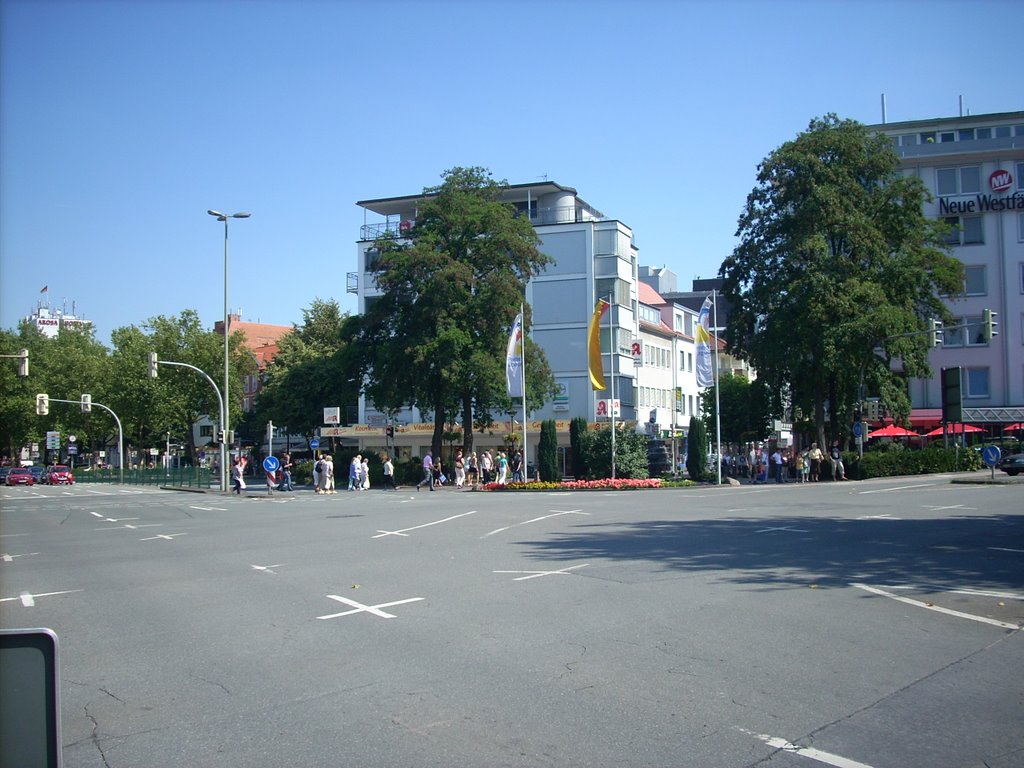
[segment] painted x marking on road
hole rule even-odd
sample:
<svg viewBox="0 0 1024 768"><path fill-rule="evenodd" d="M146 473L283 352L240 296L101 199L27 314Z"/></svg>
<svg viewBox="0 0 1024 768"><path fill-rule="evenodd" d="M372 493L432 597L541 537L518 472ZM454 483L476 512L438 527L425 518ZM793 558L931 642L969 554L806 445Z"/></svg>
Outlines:
<svg viewBox="0 0 1024 768"><path fill-rule="evenodd" d="M187 535L187 533L177 533L175 534L157 534L156 536L144 538L140 539L140 541L148 541L160 539L171 541L176 537L179 536Z"/></svg>
<svg viewBox="0 0 1024 768"><path fill-rule="evenodd" d="M378 530L378 534L371 537L375 539L387 536L407 536L409 531L415 530L446 522L468 515L475 514L476 510L463 513L446 518L421 525L395 531Z"/></svg>
<svg viewBox="0 0 1024 768"><path fill-rule="evenodd" d="M328 615L318 616L317 619L331 619L350 615L358 613L367 612L382 618L395 618L396 616L379 609L424 600L422 597L416 597L370 606L365 605L353 600L337 595L326 595L331 599L353 607L353 610Z"/></svg>
<svg viewBox="0 0 1024 768"><path fill-rule="evenodd" d="M789 526L782 526L780 527L771 527L755 531L755 533L761 533L779 531L783 531L798 532L805 533L810 531L804 529L796 529Z"/></svg>
<svg viewBox="0 0 1024 768"><path fill-rule="evenodd" d="M255 565L251 565L251 568L259 571L267 573L276 574L276 571L271 570L278 567L281 567L285 564L274 564L266 566Z"/></svg>
<svg viewBox="0 0 1024 768"><path fill-rule="evenodd" d="M586 567L590 564L581 564L557 570L543 571L504 570L497 570L492 573L512 573L529 574L513 579L513 581L520 581L552 575L573 575L568 572L581 568Z"/></svg>

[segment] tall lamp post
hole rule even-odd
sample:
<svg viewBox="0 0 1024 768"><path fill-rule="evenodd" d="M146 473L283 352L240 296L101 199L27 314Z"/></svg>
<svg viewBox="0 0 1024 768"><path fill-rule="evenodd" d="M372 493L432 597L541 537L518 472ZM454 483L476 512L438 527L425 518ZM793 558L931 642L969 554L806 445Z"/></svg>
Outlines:
<svg viewBox="0 0 1024 768"><path fill-rule="evenodd" d="M229 426L229 325L228 292L228 219L242 219L251 217L250 212L240 212L232 214L226 214L211 209L206 212L220 221L224 222L224 308L223 323L224 345L224 394L221 448L221 490L226 492L228 475L227 462L227 445Z"/></svg>

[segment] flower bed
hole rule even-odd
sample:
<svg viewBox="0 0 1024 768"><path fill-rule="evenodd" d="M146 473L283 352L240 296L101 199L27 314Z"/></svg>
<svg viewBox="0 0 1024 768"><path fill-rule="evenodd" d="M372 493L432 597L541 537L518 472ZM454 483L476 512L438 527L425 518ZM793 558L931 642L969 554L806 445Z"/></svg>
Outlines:
<svg viewBox="0 0 1024 768"><path fill-rule="evenodd" d="M657 489L663 487L662 480L658 478L646 479L609 479L604 479L588 481L565 481L560 483L546 482L512 483L504 485L492 483L483 486L484 490L493 491L555 491L562 490L566 491L587 490L624 490ZM672 483L676 488L680 484Z"/></svg>

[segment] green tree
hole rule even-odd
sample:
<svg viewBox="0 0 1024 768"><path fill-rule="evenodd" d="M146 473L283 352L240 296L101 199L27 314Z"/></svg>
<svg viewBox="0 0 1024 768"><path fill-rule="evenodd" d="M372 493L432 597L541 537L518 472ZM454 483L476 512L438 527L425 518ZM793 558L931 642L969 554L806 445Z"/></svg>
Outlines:
<svg viewBox="0 0 1024 768"><path fill-rule="evenodd" d="M646 435L637 433L618 422L615 431L615 478L646 479L649 475L647 447L648 439ZM585 458L587 469L586 476L590 479L610 478L612 474L611 460L612 454L612 429L610 425L585 434Z"/></svg>
<svg viewBox="0 0 1024 768"><path fill-rule="evenodd" d="M928 329L930 318L951 318L939 296L960 293L963 283L963 266L948 254L943 241L945 224L924 216L922 206L931 197L919 178L901 176L891 141L856 122L829 115L811 122L807 131L773 151L759 166L757 185L749 195L737 229L740 244L722 264L723 292L732 305L726 338L733 353L751 362L767 385L805 413L813 413L819 442L825 442L824 403L830 402L834 434L847 423L862 380L873 389L886 392L888 405L898 413L910 412L906 386L892 369L893 358L901 358L906 376L928 376L927 335L903 336Z"/></svg>
<svg viewBox="0 0 1024 768"><path fill-rule="evenodd" d="M585 450L588 431L588 425L585 417L574 417L570 423L570 446L572 471L575 478L582 479L587 476L587 467Z"/></svg>
<svg viewBox="0 0 1024 768"><path fill-rule="evenodd" d="M514 207L500 199L508 184L495 181L483 168L455 168L444 172L442 185L425 190L413 228L400 239L380 239L376 245L381 254L375 280L382 293L368 307L363 319L359 346L369 399L381 410L396 410L412 403L433 416L432 450L440 451L446 414L453 406L461 409L463 425L485 423L491 410L502 410L509 401L505 392L504 359L508 330L521 304L527 281L549 261L537 248L538 239L528 219L517 215ZM537 372L547 368L537 346L527 343L528 403L542 405L545 394L555 391L550 377L537 388ZM471 452L473 429L465 428L464 451ZM523 327L530 327L528 310Z"/></svg>
<svg viewBox="0 0 1024 768"><path fill-rule="evenodd" d="M560 482L562 475L558 467L557 454L557 435L555 422L551 420L542 420L537 456L537 469L541 480L547 482Z"/></svg>
<svg viewBox="0 0 1024 768"><path fill-rule="evenodd" d="M303 323L279 341L279 351L264 371L264 383L251 420L251 429L263 429L268 421L288 427L289 432L312 437L315 429L323 423L323 407L341 406L345 418L347 406L357 403L360 389L360 364L353 345L358 333L358 320L341 311L337 302L315 299L310 308L303 310Z"/></svg>
<svg viewBox="0 0 1024 768"><path fill-rule="evenodd" d="M769 434L772 415L781 414L778 405L774 406L763 382L757 378L752 382L745 377L726 374L718 378L718 399L721 409L721 443L740 443L764 439ZM714 388L706 388L700 394L702 419L707 433L713 435L716 429L716 394Z"/></svg>
<svg viewBox="0 0 1024 768"><path fill-rule="evenodd" d="M703 420L696 416L691 416L687 437L686 460L687 471L690 479L696 482L702 482L707 479L706 460L706 454L708 445L706 432Z"/></svg>

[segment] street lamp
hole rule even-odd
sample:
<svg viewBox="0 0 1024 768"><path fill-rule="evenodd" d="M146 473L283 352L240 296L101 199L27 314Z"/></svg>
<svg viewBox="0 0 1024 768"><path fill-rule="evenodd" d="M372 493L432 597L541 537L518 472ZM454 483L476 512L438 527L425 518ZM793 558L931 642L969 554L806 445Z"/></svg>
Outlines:
<svg viewBox="0 0 1024 768"><path fill-rule="evenodd" d="M226 492L228 475L227 462L227 447L229 412L229 339L228 290L228 219L242 219L251 217L250 212L240 212L232 214L225 214L215 210L208 210L207 213L220 221L224 222L224 310L223 323L224 345L224 393L223 400L221 452L221 490Z"/></svg>

